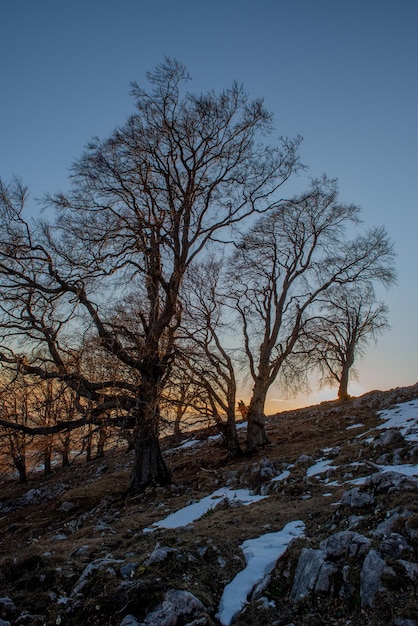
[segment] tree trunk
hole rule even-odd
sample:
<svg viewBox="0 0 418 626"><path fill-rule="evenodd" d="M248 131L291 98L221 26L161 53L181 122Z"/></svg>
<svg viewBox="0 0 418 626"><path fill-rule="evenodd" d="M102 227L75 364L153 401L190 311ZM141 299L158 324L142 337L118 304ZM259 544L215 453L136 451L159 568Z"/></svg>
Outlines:
<svg viewBox="0 0 418 626"><path fill-rule="evenodd" d="M105 427L101 425L100 425L98 434L97 449L97 458L104 458L104 449L107 438L107 431Z"/></svg>
<svg viewBox="0 0 418 626"><path fill-rule="evenodd" d="M70 449L70 444L71 440L70 435L68 432L64 437L62 441L61 455L62 457L62 467L65 467L69 465L70 461L69 457Z"/></svg>
<svg viewBox="0 0 418 626"><path fill-rule="evenodd" d="M341 373L339 386L338 393L338 399L345 399L349 397L348 390L349 373L350 369L354 362L354 356L353 349L349 349L348 352L345 363L343 365Z"/></svg>
<svg viewBox="0 0 418 626"><path fill-rule="evenodd" d="M159 402L161 394L160 382L162 374L162 369L157 359L149 359L148 367L144 368L143 376L136 403L136 407L131 416L135 419L135 426L133 430L133 442L135 454L128 493L142 493L148 486L159 485L166 485L171 483L171 474L164 461L159 442L159 429L160 417Z"/></svg>
<svg viewBox="0 0 418 626"><path fill-rule="evenodd" d="M23 484L27 482L27 471L26 462L25 458L21 458L17 459L14 459L14 463L19 475L19 482Z"/></svg>
<svg viewBox="0 0 418 626"><path fill-rule="evenodd" d="M241 449L239 441L236 426L235 415L232 411L227 417L227 421L223 424L222 428L222 432L224 436L226 445L228 452L228 459L236 459L242 457L243 453Z"/></svg>
<svg viewBox="0 0 418 626"><path fill-rule="evenodd" d="M247 430L247 453L252 453L258 448L263 447L269 442L265 430L265 420L264 409L266 397L266 393L264 389L256 383L254 387L253 392L248 411L247 418L248 423Z"/></svg>
<svg viewBox="0 0 418 626"><path fill-rule="evenodd" d="M46 475L50 475L52 474L52 470L51 457L52 453L51 449L48 448L44 450L44 474Z"/></svg>

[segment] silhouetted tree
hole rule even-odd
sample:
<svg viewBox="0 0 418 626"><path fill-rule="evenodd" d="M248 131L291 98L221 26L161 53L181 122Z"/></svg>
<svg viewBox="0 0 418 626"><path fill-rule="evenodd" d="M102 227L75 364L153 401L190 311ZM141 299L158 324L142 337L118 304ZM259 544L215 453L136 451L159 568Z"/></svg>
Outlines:
<svg viewBox="0 0 418 626"><path fill-rule="evenodd" d="M323 385L329 385L338 384L338 399L348 398L348 385L350 372L356 374L353 366L357 357L363 355L366 347L370 340L376 340L377 336L389 328L388 319L388 308L384 303L377 300L372 285L366 284L337 288L329 292L326 297L318 301L319 309L318 314L312 317L304 328L306 342L309 349L311 364L319 368Z"/></svg>
<svg viewBox="0 0 418 626"><path fill-rule="evenodd" d="M254 384L248 412L247 448L251 451L266 444L264 407L268 390L276 380L286 362L296 349L305 324L319 298L326 298L329 291L339 285L360 285L374 281L390 286L395 280L392 247L384 228L373 228L350 240L346 239L345 226L359 224L359 210L356 206L339 203L336 182L324 178L313 182L310 191L260 218L238 243L230 264L230 283L229 294L241 322L249 371Z"/></svg>
<svg viewBox="0 0 418 626"><path fill-rule="evenodd" d="M189 76L182 64L168 59L147 76L152 88L147 92L134 83L132 90L137 110L124 125L114 131L107 140L94 139L72 169L70 191L48 197L45 203L58 211L55 223L42 223L33 228L22 218L27 190L18 183L0 185L0 286L3 297L1 326L4 330L0 359L5 363L18 361L21 370L44 378L52 377L65 381L90 407L83 420L91 423L105 412L125 413L135 452L130 489L139 492L152 483L167 484L171 477L159 447L160 402L174 356L175 338L181 315L179 298L185 273L210 241L227 237L227 229L277 204L276 191L298 167L298 141L282 140L278 148L265 145L265 138L272 130L272 121L261 100L250 101L240 85L235 84L218 95L212 92L199 95L181 91ZM96 379L69 358L90 335L95 338L101 350L123 365L128 375ZM48 353L48 367L31 356L34 343L43 345ZM27 338L17 354L13 349L12 335ZM123 315L128 309L134 316Z"/></svg>

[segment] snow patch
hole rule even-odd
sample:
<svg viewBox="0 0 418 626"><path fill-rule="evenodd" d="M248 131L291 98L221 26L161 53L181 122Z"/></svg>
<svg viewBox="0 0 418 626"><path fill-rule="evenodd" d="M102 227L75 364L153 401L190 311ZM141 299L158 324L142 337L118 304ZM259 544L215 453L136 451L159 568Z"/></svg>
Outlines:
<svg viewBox="0 0 418 626"><path fill-rule="evenodd" d="M263 535L257 538L245 541L241 546L247 565L225 588L220 601L217 618L223 626L229 626L234 618L243 608L251 591L272 571L278 559L285 551L289 545L295 538L304 536L305 525L302 521L298 520L289 523L280 531Z"/></svg>
<svg viewBox="0 0 418 626"><path fill-rule="evenodd" d="M241 489L233 490L226 488L221 488L210 495L197 502L187 506L169 515L163 520L153 523L151 527L145 528L142 532L152 532L158 528L174 528L186 526L200 518L210 510L214 508L221 502L226 500L231 503L238 503L246 506L263 499L268 496L256 495L252 495L248 489Z"/></svg>

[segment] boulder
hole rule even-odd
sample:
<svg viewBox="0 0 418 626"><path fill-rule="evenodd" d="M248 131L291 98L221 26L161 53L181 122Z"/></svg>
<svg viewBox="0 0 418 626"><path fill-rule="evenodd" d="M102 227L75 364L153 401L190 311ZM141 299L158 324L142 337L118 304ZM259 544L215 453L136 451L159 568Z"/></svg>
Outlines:
<svg viewBox="0 0 418 626"><path fill-rule="evenodd" d="M358 533L351 531L341 531L332 535L320 543L320 547L325 553L327 558L331 558L334 559L342 557L354 557L361 556L367 552L371 543L370 539Z"/></svg>
<svg viewBox="0 0 418 626"><path fill-rule="evenodd" d="M387 491L388 493L400 490L406 491L417 490L418 485L418 481L415 477L410 477L395 471L387 471L385 472L381 472L375 473L367 477L365 483L365 487L371 487L376 492L382 492Z"/></svg>
<svg viewBox="0 0 418 626"><path fill-rule="evenodd" d="M395 575L393 569L388 567L376 550L371 549L365 558L361 572L360 583L360 588L361 604L362 608L373 608L377 594L386 590L382 582L382 576L388 574Z"/></svg>
<svg viewBox="0 0 418 626"><path fill-rule="evenodd" d="M366 492L362 493L358 487L355 487L343 493L341 500L342 504L350 506L352 508L363 508L369 505L374 503L374 495Z"/></svg>
<svg viewBox="0 0 418 626"><path fill-rule="evenodd" d="M405 440L401 432L397 429L389 429L382 433L373 443L373 448L382 447L386 447L399 446L405 444Z"/></svg>
<svg viewBox="0 0 418 626"><path fill-rule="evenodd" d="M151 613L148 615L143 623L143 626L174 626L178 623L178 619L181 617L195 614L205 610L205 608L201 601L188 591L172 589L166 592L163 602Z"/></svg>

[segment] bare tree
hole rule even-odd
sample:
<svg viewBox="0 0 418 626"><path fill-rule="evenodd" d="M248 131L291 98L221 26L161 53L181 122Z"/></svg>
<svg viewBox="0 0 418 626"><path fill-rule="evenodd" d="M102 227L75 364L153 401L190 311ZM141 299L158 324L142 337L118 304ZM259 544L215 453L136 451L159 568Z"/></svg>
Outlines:
<svg viewBox="0 0 418 626"><path fill-rule="evenodd" d="M30 420L30 397L29 388L25 381L19 376L6 377L3 372L0 390L0 419L17 426L26 426ZM23 483L27 482L28 474L28 469L27 452L30 439L25 432L18 428L9 428L6 426L0 426L0 453L6 466L17 471L19 478L19 482Z"/></svg>
<svg viewBox="0 0 418 626"><path fill-rule="evenodd" d="M127 415L126 425L131 428L135 457L130 485L131 491L141 491L153 483L165 484L171 480L159 446L160 402L173 359L176 331L180 321L179 297L185 272L210 241L227 236L227 229L256 213L265 212L278 202L276 191L298 167L298 141L282 140L278 148L255 143L272 131L271 117L260 100L251 101L237 83L217 96L214 92L198 95L181 91L188 76L183 65L168 59L147 76L152 89L148 92L133 84L136 112L105 141L94 139L72 169L70 192L49 197L46 204L59 212L54 224L44 223L32 230L22 217L26 191L20 184L0 187L1 224L0 283L3 294L2 326L5 330L1 358L4 363L18 360L22 370L42 377L55 377L66 382L91 408L85 422L112 410ZM78 350L87 336L95 337L102 350L121 363L130 376L95 380L70 360L72 349ZM42 344L48 351L48 368L32 358L33 344ZM25 345L13 350L13 335L26 338ZM127 319L126 310L135 314Z"/></svg>
<svg viewBox="0 0 418 626"><path fill-rule="evenodd" d="M339 203L336 183L325 178L313 182L311 189L305 194L260 218L238 244L230 265L230 295L241 322L249 371L254 384L248 412L247 446L249 451L266 444L264 408L268 391L297 347L302 330L316 301L337 285L357 285L374 280L390 286L395 280L392 246L383 228L373 228L351 240L346 239L345 226L359 224L359 210L356 206Z"/></svg>
<svg viewBox="0 0 418 626"><path fill-rule="evenodd" d="M219 287L222 264L222 259L217 261L212 258L202 265L194 267L187 278L185 292L183 335L184 343L180 349L180 359L186 370L185 375L190 377L196 387L201 390L213 416L224 438L228 452L229 458L241 457L242 453L237 434L235 417L237 386L237 377L236 373L237 361L236 357L237 347L228 346L227 338L231 330L230 326L225 319L227 309ZM193 405L198 408L199 394L197 394Z"/></svg>
<svg viewBox="0 0 418 626"><path fill-rule="evenodd" d="M317 302L319 309L318 314L312 316L304 329L304 340L309 351L311 364L319 368L323 385L333 385L338 384L338 399L348 398L348 384L350 374L356 376L353 366L357 357L363 355L366 347L370 340L376 340L377 336L389 328L388 319L388 308L384 303L377 300L372 284L367 284L335 288Z"/></svg>

